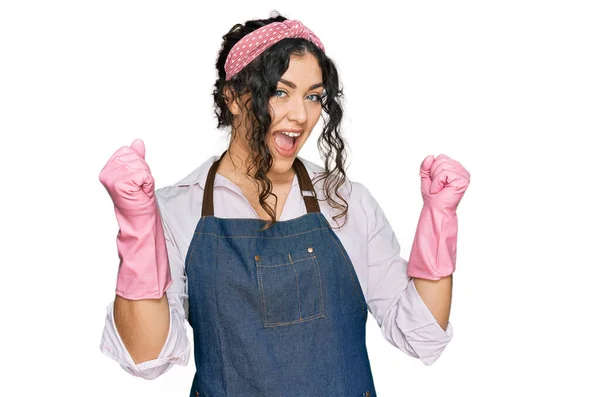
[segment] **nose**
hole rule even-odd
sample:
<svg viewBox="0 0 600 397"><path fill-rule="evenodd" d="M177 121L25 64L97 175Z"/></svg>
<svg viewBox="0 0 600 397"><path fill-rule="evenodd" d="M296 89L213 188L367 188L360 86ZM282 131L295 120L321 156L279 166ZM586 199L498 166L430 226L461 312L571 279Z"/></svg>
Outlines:
<svg viewBox="0 0 600 397"><path fill-rule="evenodd" d="M307 119L307 113L306 104L303 98L299 98L289 102L290 105L287 114L287 118L291 121L293 121L299 124L304 124Z"/></svg>

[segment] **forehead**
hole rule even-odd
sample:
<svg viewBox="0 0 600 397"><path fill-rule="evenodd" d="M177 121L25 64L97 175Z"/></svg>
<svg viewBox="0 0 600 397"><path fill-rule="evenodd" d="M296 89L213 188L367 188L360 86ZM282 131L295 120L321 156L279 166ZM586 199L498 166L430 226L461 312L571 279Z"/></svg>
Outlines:
<svg viewBox="0 0 600 397"><path fill-rule="evenodd" d="M288 68L281 78L292 82L299 86L307 85L308 86L322 82L322 71L315 56L310 53L307 53L301 56L293 55L290 56L290 60Z"/></svg>

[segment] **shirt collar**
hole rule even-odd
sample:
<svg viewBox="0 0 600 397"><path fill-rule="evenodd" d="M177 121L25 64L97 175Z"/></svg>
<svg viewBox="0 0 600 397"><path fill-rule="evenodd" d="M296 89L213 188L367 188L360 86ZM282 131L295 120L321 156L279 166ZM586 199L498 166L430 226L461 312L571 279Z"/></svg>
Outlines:
<svg viewBox="0 0 600 397"><path fill-rule="evenodd" d="M194 184L198 184L203 190L207 178L208 172L213 163L221 157L216 155L209 158L187 176L175 184L175 186L188 186ZM300 157L298 157L304 164L311 179L314 178L318 171L318 167L314 164ZM223 183L219 183L219 179L226 179L224 178L215 178L215 186L223 186ZM298 186L298 178L295 174L292 186Z"/></svg>

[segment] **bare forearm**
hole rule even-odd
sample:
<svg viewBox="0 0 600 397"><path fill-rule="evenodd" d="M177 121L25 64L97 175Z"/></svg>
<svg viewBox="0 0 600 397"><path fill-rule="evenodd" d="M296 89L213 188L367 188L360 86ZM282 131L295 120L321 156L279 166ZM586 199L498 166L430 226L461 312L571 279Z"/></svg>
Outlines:
<svg viewBox="0 0 600 397"><path fill-rule="evenodd" d="M129 300L116 295L114 306L114 316L116 328L124 344L133 360L136 364L157 358L164 345L169 332L170 322L170 314L168 302L166 294L160 299Z"/></svg>
<svg viewBox="0 0 600 397"><path fill-rule="evenodd" d="M446 330L448 325L451 305L452 291L452 274L439 280L430 280L418 278L414 278L414 284L420 296L435 318L443 330Z"/></svg>

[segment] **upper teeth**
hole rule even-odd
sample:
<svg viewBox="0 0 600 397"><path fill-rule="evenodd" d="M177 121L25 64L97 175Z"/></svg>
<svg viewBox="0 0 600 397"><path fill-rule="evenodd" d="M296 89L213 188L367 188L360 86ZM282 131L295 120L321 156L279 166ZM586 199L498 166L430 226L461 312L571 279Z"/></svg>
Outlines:
<svg viewBox="0 0 600 397"><path fill-rule="evenodd" d="M301 135L301 133L293 132L289 132L285 131L287 132L281 132L281 133L291 137L297 137Z"/></svg>

